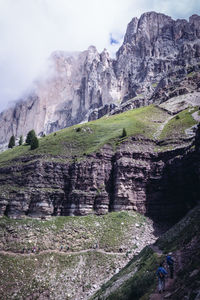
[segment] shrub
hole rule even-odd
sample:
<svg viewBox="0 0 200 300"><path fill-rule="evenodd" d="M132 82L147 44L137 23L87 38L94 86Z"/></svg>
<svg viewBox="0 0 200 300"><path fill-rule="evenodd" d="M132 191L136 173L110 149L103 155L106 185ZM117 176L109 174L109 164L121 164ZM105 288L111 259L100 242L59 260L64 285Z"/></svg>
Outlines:
<svg viewBox="0 0 200 300"><path fill-rule="evenodd" d="M34 137L33 138L30 145L31 145L31 150L33 150L39 147L39 141L37 137L36 136Z"/></svg>
<svg viewBox="0 0 200 300"><path fill-rule="evenodd" d="M122 134L122 138L127 136L127 133L125 128L123 128Z"/></svg>
<svg viewBox="0 0 200 300"><path fill-rule="evenodd" d="M23 136L21 134L19 141L19 145L22 145L23 143Z"/></svg>
<svg viewBox="0 0 200 300"><path fill-rule="evenodd" d="M9 141L8 148L13 148L15 145L15 137L13 136L12 135Z"/></svg>
<svg viewBox="0 0 200 300"><path fill-rule="evenodd" d="M27 144L31 145L32 140L36 137L35 131L34 130L30 130L32 131L29 131L27 135L26 142Z"/></svg>

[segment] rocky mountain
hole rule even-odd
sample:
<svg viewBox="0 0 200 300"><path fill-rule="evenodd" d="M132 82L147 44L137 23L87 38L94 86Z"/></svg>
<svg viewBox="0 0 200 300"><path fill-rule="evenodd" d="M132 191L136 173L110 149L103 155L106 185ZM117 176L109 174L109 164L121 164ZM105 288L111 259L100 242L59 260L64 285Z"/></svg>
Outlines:
<svg viewBox="0 0 200 300"><path fill-rule="evenodd" d="M31 150L29 145L24 144L0 153L0 291L2 299L66 299L71 300L104 299L126 300L133 299L162 299L156 290L155 270L168 252L172 251L176 261L176 273L173 281L168 280L166 299L199 299L199 241L200 151L200 65L199 61L200 29L200 16L194 15L188 20L173 20L165 15L152 12L141 15L140 19L135 18L129 23L123 44L117 53L116 59L111 59L105 49L100 55L92 45L87 51L71 54L57 51L51 55L52 71L47 79L38 81L31 95L0 115L0 133L2 145L13 134L18 136L33 128L40 135L38 148ZM161 233L185 216L189 210L189 214L154 243Z"/></svg>
<svg viewBox="0 0 200 300"><path fill-rule="evenodd" d="M159 13L150 12L144 14L139 18L134 18L128 25L123 44L118 51L115 59L110 58L106 50L99 54L94 46L89 47L86 51L71 54L59 51L51 54L51 70L48 79L37 81L32 92L13 107L0 114L0 136L1 146L7 143L11 135L19 136L26 135L33 127L38 135L49 133L84 121L96 119L106 114L117 112L126 101L131 99L132 108L166 100L169 94L180 95L199 89L199 81L192 81L184 88L181 83L188 74L199 70L200 56L200 17L196 15L191 16L189 20L174 20L167 16ZM179 81L180 87L173 89L175 80ZM168 89L174 90L167 93Z"/></svg>
<svg viewBox="0 0 200 300"><path fill-rule="evenodd" d="M92 122L69 128L47 136L40 139L40 148L31 151L26 144L4 152L0 156L0 214L15 218L28 216L33 217L39 217L73 215L104 214L111 211L134 210L147 215L155 220L174 222L184 215L198 200L200 194L199 185L199 153L198 130L195 134L196 127L199 120L198 106L199 92L186 95L175 97L157 106L152 105L97 120ZM121 135L125 130L125 136Z"/></svg>

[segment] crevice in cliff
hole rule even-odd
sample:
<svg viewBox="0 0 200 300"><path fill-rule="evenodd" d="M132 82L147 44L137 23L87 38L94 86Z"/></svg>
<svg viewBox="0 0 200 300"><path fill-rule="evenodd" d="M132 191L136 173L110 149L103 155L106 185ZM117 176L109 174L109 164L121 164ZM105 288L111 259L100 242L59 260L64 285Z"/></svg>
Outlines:
<svg viewBox="0 0 200 300"><path fill-rule="evenodd" d="M73 175L75 166L75 162L69 166L68 173L68 177L67 175L64 179L65 183L64 188L64 193L65 195L64 200L61 207L61 215L66 216L72 215L71 214L71 210L72 202L70 198L70 194L72 191L72 181L74 176Z"/></svg>
<svg viewBox="0 0 200 300"><path fill-rule="evenodd" d="M192 208L196 205L200 193L199 188L199 181L198 176L195 172L195 153L190 153L186 155L175 155L170 158L166 156L165 158L158 156L157 160L162 159L164 163L164 166L160 175L161 176L156 176L156 170L152 169L152 173L147 183L146 192L146 215L150 217L153 221L157 222L165 222L176 223L180 219Z"/></svg>
<svg viewBox="0 0 200 300"><path fill-rule="evenodd" d="M5 216L9 217L10 205L9 203L6 207L4 214Z"/></svg>
<svg viewBox="0 0 200 300"><path fill-rule="evenodd" d="M108 211L111 212L113 211L114 200L115 196L115 168L116 158L116 154L112 156L111 161L111 166L112 166L109 179L108 184L106 186L106 190L108 194L109 200L109 202Z"/></svg>

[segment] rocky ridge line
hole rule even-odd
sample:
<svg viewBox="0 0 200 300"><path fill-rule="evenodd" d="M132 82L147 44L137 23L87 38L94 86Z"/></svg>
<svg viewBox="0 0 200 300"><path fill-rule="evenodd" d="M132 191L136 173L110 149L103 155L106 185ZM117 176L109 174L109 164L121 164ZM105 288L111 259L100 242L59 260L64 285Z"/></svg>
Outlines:
<svg viewBox="0 0 200 300"><path fill-rule="evenodd" d="M34 91L29 95L16 104L16 106L0 114L0 139L2 145L6 143L11 135L19 136L26 135L28 131L34 128L37 134L49 133L84 121L101 117L127 101L136 97L132 103L132 108L158 101L164 101L169 98L167 89L177 84L173 78L175 72L177 80L190 73L189 68L194 72L199 68L200 58L200 18L197 14L190 17L189 22L185 20L174 20L165 15L153 12L149 12L142 15L139 19L134 18L128 25L123 44L118 51L116 60L111 59L106 50L99 54L94 46L89 47L86 51L80 52L73 55L60 51L53 53L51 57L54 67L54 75L47 79L36 83ZM188 89L182 86L178 89L168 92L177 96L182 93L187 93ZM195 89L199 90L199 84L197 79Z"/></svg>

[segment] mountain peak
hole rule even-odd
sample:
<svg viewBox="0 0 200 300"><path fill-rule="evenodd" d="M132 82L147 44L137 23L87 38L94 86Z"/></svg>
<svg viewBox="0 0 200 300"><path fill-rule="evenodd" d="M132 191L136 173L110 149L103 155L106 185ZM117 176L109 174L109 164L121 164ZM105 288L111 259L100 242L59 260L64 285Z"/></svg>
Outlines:
<svg viewBox="0 0 200 300"><path fill-rule="evenodd" d="M200 60L200 17L196 15L191 16L189 22L186 20L174 20L170 17L163 14L152 11L142 14L140 18L133 18L128 25L123 44L118 51L115 59L111 59L107 50L103 50L102 53L98 53L96 47L92 45L86 50L81 52L54 51L51 57L53 62L51 70L53 75L49 78L48 82L43 82L37 85L36 95L34 102L30 95L23 103L24 109L16 105L13 109L13 114L12 119L9 123L5 113L1 121L0 132L0 139L2 144L8 142L9 136L15 135L17 138L21 135L26 135L29 128L29 124L33 124L37 133L45 132L45 134L94 118L98 118L110 112L110 107L115 107L124 102L140 95L140 99L135 102L137 106L146 105L153 102L152 98L157 86L165 86L170 79L169 73L181 68L183 74L187 74L187 66L195 66L196 69ZM38 119L34 116L34 111L40 112L37 115ZM193 87L188 89L191 93ZM188 91L185 87L184 94Z"/></svg>

